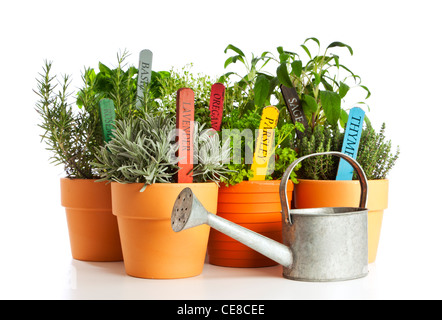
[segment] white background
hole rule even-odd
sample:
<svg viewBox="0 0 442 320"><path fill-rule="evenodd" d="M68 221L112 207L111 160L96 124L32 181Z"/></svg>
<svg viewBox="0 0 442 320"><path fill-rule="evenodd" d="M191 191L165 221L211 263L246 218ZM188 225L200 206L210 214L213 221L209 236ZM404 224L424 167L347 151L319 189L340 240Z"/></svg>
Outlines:
<svg viewBox="0 0 442 320"><path fill-rule="evenodd" d="M442 219L440 174L441 68L441 24L439 1L424 0L418 1L293 1L154 1L9 1L2 4L0 14L0 90L1 95L0 134L1 139L0 158L1 195L0 220L0 299L134 298L139 299L300 299L442 299L441 262L441 225ZM98 61L114 67L117 51L126 49L132 53L128 61L135 66L139 50L147 48L154 52L153 69L159 71L194 63L193 71L215 76L223 74L224 49L230 43L239 47L249 56L267 50L274 52L279 44L288 50L300 52L304 38L316 36L324 46L333 41L342 41L352 46L355 55L351 56L344 50L336 51L341 57L341 61L362 78L371 91L369 115L376 129L386 121L388 138L401 147L400 159L390 175L390 203L385 215L377 261L370 266L370 275L363 279L338 283L314 284L286 280L280 276L280 267L253 269L232 269L206 265L202 275L189 279L162 281L136 279L125 275L123 263L102 264L73 261L70 256L64 211L60 205L59 178L63 176L63 168L51 166L48 161L50 155L40 141L37 114L34 110L36 96L32 90L45 59L54 60L54 72L71 74L74 78L73 90L80 86L80 74L84 66L98 67Z"/></svg>

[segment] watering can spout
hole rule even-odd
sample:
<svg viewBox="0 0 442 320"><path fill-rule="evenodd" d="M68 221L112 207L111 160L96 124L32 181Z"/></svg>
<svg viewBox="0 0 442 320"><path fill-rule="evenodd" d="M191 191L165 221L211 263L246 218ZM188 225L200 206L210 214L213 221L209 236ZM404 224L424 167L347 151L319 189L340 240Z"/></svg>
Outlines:
<svg viewBox="0 0 442 320"><path fill-rule="evenodd" d="M175 202L171 218L172 228L175 232L201 225L206 224L238 241L277 262L283 266L283 276L288 279L306 281L336 281L353 279L363 277L368 274L368 211L366 207L368 184L365 173L356 161L347 155L339 152L326 152L306 155L296 160L287 168L282 177L279 190L281 202L283 244L242 227L207 211L194 195L189 187L184 189L179 195ZM287 193L287 183L291 173L300 161L312 157L330 155L339 157L350 163L359 177L361 191L359 207L330 207L324 208L290 209Z"/></svg>
<svg viewBox="0 0 442 320"><path fill-rule="evenodd" d="M206 224L220 232L227 235L271 259L289 269L293 263L293 255L291 250L286 246L278 242L247 229L240 226L207 211L197 198L194 195L190 188L185 188L178 196L174 205L171 218L172 229L177 232L204 224Z"/></svg>

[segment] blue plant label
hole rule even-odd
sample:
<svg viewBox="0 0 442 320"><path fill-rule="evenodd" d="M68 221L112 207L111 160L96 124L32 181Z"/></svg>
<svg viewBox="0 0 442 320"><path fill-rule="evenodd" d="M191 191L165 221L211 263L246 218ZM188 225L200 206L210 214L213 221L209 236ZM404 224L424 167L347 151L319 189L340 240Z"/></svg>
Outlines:
<svg viewBox="0 0 442 320"><path fill-rule="evenodd" d="M105 142L109 142L111 140L112 136L112 130L114 129L115 115L115 110L113 102L111 99L101 99L99 103L100 114L103 136L103 138Z"/></svg>
<svg viewBox="0 0 442 320"><path fill-rule="evenodd" d="M364 121L365 113L361 108L355 107L350 110L350 111L347 123L341 152L356 159ZM353 169L351 165L346 161L344 159L340 159L336 180L352 180L353 174Z"/></svg>
<svg viewBox="0 0 442 320"><path fill-rule="evenodd" d="M137 86L137 100L136 105L140 107L142 101L144 97L144 90L145 88L151 80L153 53L149 50L145 49L140 52L139 59L138 79Z"/></svg>

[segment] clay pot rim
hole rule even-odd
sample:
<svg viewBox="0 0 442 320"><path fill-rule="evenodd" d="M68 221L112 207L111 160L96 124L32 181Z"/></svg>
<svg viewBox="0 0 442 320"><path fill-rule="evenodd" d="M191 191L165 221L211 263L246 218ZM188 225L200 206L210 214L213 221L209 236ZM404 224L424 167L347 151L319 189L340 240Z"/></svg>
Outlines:
<svg viewBox="0 0 442 320"><path fill-rule="evenodd" d="M297 178L298 181L314 183L355 183L359 184L359 180L321 180L307 179ZM369 182L379 182L379 183L383 182L387 182L390 180L388 179L372 179L370 180L366 180Z"/></svg>

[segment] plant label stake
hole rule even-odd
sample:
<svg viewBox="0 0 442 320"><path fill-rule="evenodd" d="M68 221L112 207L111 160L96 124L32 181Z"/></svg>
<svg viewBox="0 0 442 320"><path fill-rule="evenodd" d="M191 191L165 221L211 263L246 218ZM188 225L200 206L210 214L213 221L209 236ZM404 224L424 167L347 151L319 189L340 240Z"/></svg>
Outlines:
<svg viewBox="0 0 442 320"><path fill-rule="evenodd" d="M350 110L345 132L342 149L341 151L355 159L357 158L357 154L359 146L365 114L365 112L361 108L355 107ZM346 161L340 159L336 180L352 180L353 174L353 167Z"/></svg>
<svg viewBox="0 0 442 320"><path fill-rule="evenodd" d="M105 142L109 142L111 140L112 136L112 131L114 128L115 114L115 110L113 101L110 99L101 99L99 103L100 114L103 136L103 138Z"/></svg>
<svg viewBox="0 0 442 320"><path fill-rule="evenodd" d="M139 59L138 84L137 82L137 100L136 105L140 107L144 97L144 92L145 88L151 80L152 66L152 61L153 55L150 50L145 49L140 52Z"/></svg>
<svg viewBox="0 0 442 320"><path fill-rule="evenodd" d="M225 86L221 83L216 83L212 85L211 90L210 102L209 106L210 110L211 124L212 128L216 131L220 131L222 122L224 100Z"/></svg>
<svg viewBox="0 0 442 320"><path fill-rule="evenodd" d="M291 88L281 85L280 88L287 108L291 117L292 122L295 124L298 122L302 123L304 126L304 128L307 128L308 123L302 107L300 101L299 97L295 88ZM297 130L296 129L297 136L300 137L303 133Z"/></svg>
<svg viewBox="0 0 442 320"><path fill-rule="evenodd" d="M193 168L193 143L194 121L194 92L188 88L180 88L177 93L177 103L176 116L177 122L176 126L177 130L177 137L178 147L177 156L179 160L178 165L180 169L177 174L177 183L193 183L193 178L191 174L189 174Z"/></svg>
<svg viewBox="0 0 442 320"><path fill-rule="evenodd" d="M251 168L255 176L249 180L264 180L267 172L271 155L274 154L274 148L275 130L278 120L279 115L279 111L276 107L272 106L266 106L263 110L259 128L259 131L255 148L255 151Z"/></svg>

